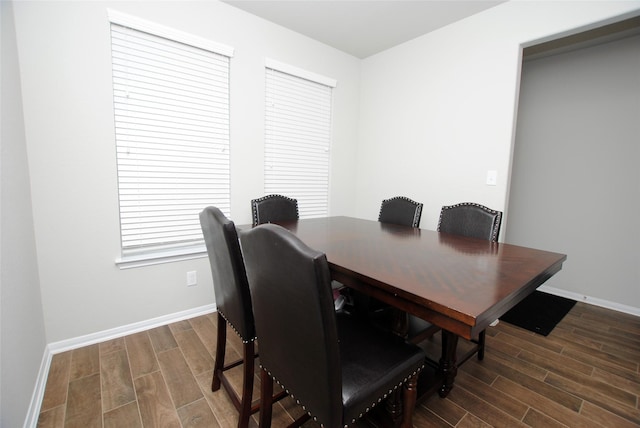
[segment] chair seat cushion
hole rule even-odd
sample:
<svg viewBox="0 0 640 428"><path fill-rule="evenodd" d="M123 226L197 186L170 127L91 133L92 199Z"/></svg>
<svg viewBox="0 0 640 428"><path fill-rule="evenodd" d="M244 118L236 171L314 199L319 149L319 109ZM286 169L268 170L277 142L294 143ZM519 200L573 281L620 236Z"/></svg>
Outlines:
<svg viewBox="0 0 640 428"><path fill-rule="evenodd" d="M399 385L398 379L405 380L424 366L425 360L425 354L419 347L407 343L401 338L390 333L380 331L365 321L347 314L339 313L336 316L343 381L342 397L344 408L344 422L349 423L377 404Z"/></svg>

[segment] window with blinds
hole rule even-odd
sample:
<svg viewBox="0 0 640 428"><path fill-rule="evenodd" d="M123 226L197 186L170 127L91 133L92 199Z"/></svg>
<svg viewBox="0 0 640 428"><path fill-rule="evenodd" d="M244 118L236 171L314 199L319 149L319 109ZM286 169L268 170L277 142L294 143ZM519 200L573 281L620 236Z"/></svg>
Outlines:
<svg viewBox="0 0 640 428"><path fill-rule="evenodd" d="M265 194L281 194L297 199L300 218L320 217L328 215L330 150L332 117L332 91L336 81L283 64L268 60L266 66L266 119L265 142Z"/></svg>
<svg viewBox="0 0 640 428"><path fill-rule="evenodd" d="M228 215L230 210L229 131L229 64L232 50L192 36L142 21L111 12L111 29L115 125L122 259L151 258L170 255L191 254L205 251L198 213L207 205L215 205Z"/></svg>

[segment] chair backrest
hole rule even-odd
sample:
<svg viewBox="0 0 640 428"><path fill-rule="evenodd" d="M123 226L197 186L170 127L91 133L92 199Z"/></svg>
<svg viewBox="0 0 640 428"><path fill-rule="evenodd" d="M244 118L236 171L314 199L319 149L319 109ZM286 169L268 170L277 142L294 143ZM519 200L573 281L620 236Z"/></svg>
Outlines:
<svg viewBox="0 0 640 428"><path fill-rule="evenodd" d="M382 200L378 221L385 223L389 223L415 227L419 226L423 205L406 197L399 196L388 199Z"/></svg>
<svg viewBox="0 0 640 428"><path fill-rule="evenodd" d="M252 311L251 298L237 232L233 221L229 220L218 208L209 206L200 213L200 221L211 267L217 310L245 341L255 340L255 329Z"/></svg>
<svg viewBox="0 0 640 428"><path fill-rule="evenodd" d="M441 232L484 239L488 240L492 242L497 242L501 224L502 212L491 209L479 204L466 202L442 207L437 230Z"/></svg>
<svg viewBox="0 0 640 428"><path fill-rule="evenodd" d="M331 290L331 278L325 254L310 248L289 231L275 224L265 224L239 234L246 265L260 350L260 363L267 372L327 426L341 426L342 414L342 379L334 305Z"/></svg>
<svg viewBox="0 0 640 428"><path fill-rule="evenodd" d="M253 226L266 223L282 221L297 220L299 217L297 200L281 195L268 195L257 199L253 199L251 203Z"/></svg>

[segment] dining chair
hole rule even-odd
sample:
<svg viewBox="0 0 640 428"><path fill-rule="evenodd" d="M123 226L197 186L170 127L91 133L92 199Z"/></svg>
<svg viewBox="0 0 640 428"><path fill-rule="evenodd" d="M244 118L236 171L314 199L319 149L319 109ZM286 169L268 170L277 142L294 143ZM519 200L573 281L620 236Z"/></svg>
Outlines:
<svg viewBox="0 0 640 428"><path fill-rule="evenodd" d="M418 227L420 222L423 205L422 203L416 202L404 196L395 197L383 200L381 204L378 220L379 222L403 225L414 227Z"/></svg>
<svg viewBox="0 0 640 428"><path fill-rule="evenodd" d="M258 411L260 405L252 403L254 372L255 347L256 335L249 288L237 233L234 222L230 220L216 207L211 206L204 209L199 215L204 238L211 267L217 311L217 336L216 351L211 390L216 391L223 385L233 404L239 412L238 428L247 428L251 414ZM227 324L241 338L243 346L243 354L242 358L225 365ZM243 376L241 397L235 392L225 372L242 364L243 366ZM282 397L278 394L277 399Z"/></svg>
<svg viewBox="0 0 640 428"><path fill-rule="evenodd" d="M500 230L502 216L502 212L494 210L480 204L469 202L466 202L442 207L437 228L439 232L447 233L483 239L493 242L497 242Z"/></svg>
<svg viewBox="0 0 640 428"><path fill-rule="evenodd" d="M334 311L329 267L325 254L310 248L289 231L275 224L265 224L239 233L251 294L256 328L260 343L261 397L271 397L274 381L283 387L302 407L306 413L290 426L300 426L311 418L323 427L343 427L354 423L386 398L402 389L402 406L390 407L397 423L402 414L402 427L410 427L417 394L416 386L418 373L424 366L426 356L423 350L390 333L383 333L358 318ZM272 403L266 399L261 400L259 427L271 427ZM393 405L397 400L388 400Z"/></svg>
<svg viewBox="0 0 640 428"><path fill-rule="evenodd" d="M283 195L272 194L259 198L251 200L251 208L252 212L253 226L261 224L280 221L297 220L299 217L297 200Z"/></svg>
<svg viewBox="0 0 640 428"><path fill-rule="evenodd" d="M497 211L476 203L466 202L442 207L437 228L438 232L447 233L475 238L483 239L493 242L497 242L500 230L502 215L502 211ZM413 317L409 321L409 340L414 343L418 343L426 338L423 334L426 321ZM483 360L485 351L486 330L479 332L478 339L470 340L477 346L460 359L460 365L476 352L478 360ZM432 329L431 335L435 334Z"/></svg>

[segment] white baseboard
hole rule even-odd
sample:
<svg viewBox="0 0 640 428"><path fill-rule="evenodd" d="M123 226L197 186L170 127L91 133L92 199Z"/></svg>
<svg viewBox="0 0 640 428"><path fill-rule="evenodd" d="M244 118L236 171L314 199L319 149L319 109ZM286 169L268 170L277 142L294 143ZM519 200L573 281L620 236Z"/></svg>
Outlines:
<svg viewBox="0 0 640 428"><path fill-rule="evenodd" d="M147 330L164 325L209 313L214 312L216 307L214 304L204 306L139 322L83 336L52 343L47 346L52 354L55 354L67 351L121 337L131 334Z"/></svg>
<svg viewBox="0 0 640 428"><path fill-rule="evenodd" d="M36 428L46 385L47 378L53 355L63 352L106 341L172 323L213 312L217 309L214 303L196 308L143 321L87 335L48 344L45 349L42 361L36 383L27 415L25 419L24 428Z"/></svg>
<svg viewBox="0 0 640 428"><path fill-rule="evenodd" d="M47 378L50 367L52 356L47 346L44 351L43 357L32 397L23 427L26 428L35 428L37 427L39 412L42 402L46 385Z"/></svg>
<svg viewBox="0 0 640 428"><path fill-rule="evenodd" d="M640 308L630 306L593 297L583 295L565 290L543 285L538 290L580 302L583 302L597 306L637 316L640 316Z"/></svg>

